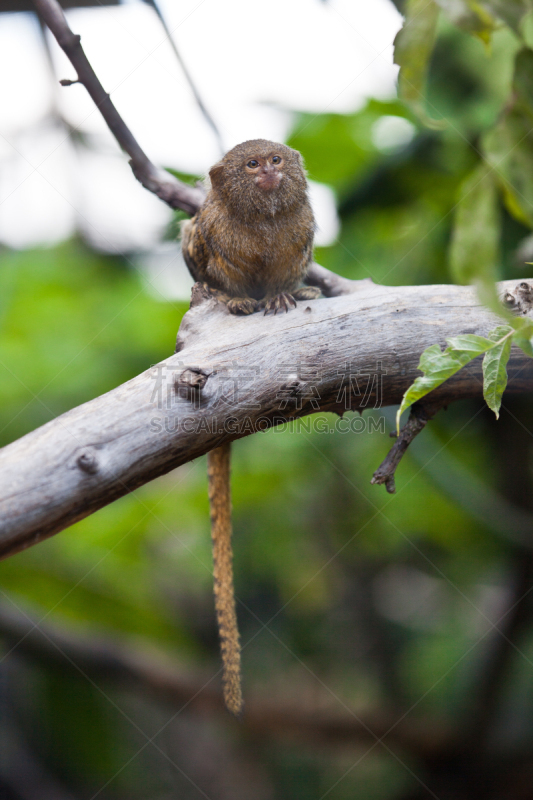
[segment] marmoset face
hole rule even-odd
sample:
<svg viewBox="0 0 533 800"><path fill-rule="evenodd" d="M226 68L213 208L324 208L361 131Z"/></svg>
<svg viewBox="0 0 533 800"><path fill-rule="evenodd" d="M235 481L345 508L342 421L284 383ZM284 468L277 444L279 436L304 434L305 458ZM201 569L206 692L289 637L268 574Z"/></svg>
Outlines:
<svg viewBox="0 0 533 800"><path fill-rule="evenodd" d="M271 191L278 188L283 176L282 170L284 161L283 156L276 151L266 156L258 156L250 159L245 165L245 171L253 177L255 185L263 191Z"/></svg>
<svg viewBox="0 0 533 800"><path fill-rule="evenodd" d="M301 157L298 152L282 144L260 139L248 141L238 145L227 153L210 171L210 176L213 193L220 198L242 218L255 214L270 216L295 208L307 202L307 183Z"/></svg>

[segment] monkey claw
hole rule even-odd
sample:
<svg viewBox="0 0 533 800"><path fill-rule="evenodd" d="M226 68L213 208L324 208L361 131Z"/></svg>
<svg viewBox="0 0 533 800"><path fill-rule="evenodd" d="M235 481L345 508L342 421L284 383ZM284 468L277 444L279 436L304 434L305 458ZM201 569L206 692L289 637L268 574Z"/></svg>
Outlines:
<svg viewBox="0 0 533 800"><path fill-rule="evenodd" d="M264 316L272 312L277 315L278 310L283 310L287 313L291 307L296 308L297 304L292 294L286 292L282 292L274 297L263 299L259 304L258 308L260 309L264 308Z"/></svg>

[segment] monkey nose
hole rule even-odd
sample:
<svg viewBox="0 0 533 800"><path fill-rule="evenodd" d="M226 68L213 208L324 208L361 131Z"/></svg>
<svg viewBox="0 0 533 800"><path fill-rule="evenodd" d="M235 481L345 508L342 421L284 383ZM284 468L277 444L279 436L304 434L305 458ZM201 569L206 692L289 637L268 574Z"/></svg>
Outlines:
<svg viewBox="0 0 533 800"><path fill-rule="evenodd" d="M280 173L275 169L267 167L263 167L256 178L256 183L262 190L269 190L277 188L281 179Z"/></svg>

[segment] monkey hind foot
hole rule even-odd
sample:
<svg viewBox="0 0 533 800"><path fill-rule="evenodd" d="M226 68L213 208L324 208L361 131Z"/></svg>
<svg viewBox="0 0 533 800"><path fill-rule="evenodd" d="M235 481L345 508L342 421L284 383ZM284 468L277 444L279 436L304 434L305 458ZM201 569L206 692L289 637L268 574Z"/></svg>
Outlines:
<svg viewBox="0 0 533 800"><path fill-rule="evenodd" d="M253 298L241 297L232 297L224 292L209 286L209 284L204 282L202 285L209 295L214 298L219 302L224 303L232 314L247 315L251 314L256 310L257 302Z"/></svg>
<svg viewBox="0 0 533 800"><path fill-rule="evenodd" d="M226 302L228 309L232 314L247 315L253 314L257 307L257 301L251 298L241 297L243 298L235 297L227 300Z"/></svg>
<svg viewBox="0 0 533 800"><path fill-rule="evenodd" d="M204 281L202 284L203 289L212 297L221 302L227 304L231 297L224 292L211 286L211 285Z"/></svg>
<svg viewBox="0 0 533 800"><path fill-rule="evenodd" d="M266 297L261 300L258 305L258 309L264 309L264 316L272 312L275 316L280 309L288 312L291 307L296 308L297 304L293 294L286 292L282 292L274 297Z"/></svg>
<svg viewBox="0 0 533 800"><path fill-rule="evenodd" d="M297 300L309 300L316 299L321 296L321 290L316 287L302 287L292 292L292 296Z"/></svg>

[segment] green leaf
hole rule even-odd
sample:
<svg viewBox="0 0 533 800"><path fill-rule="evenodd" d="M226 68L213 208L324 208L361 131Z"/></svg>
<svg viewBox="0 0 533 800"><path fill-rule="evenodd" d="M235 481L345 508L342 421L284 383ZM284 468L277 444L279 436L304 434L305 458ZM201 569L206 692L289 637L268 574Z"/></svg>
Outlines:
<svg viewBox="0 0 533 800"><path fill-rule="evenodd" d="M497 125L483 138L483 148L486 160L493 169L502 189L504 201L508 211L515 219L529 227L533 227L533 134L531 120L520 108L514 108L500 119Z"/></svg>
<svg viewBox="0 0 533 800"><path fill-rule="evenodd" d="M515 58L515 65L513 79L513 90L515 98L515 108L518 104L526 113L533 114L533 53L529 48L525 47L518 52Z"/></svg>
<svg viewBox="0 0 533 800"><path fill-rule="evenodd" d="M486 352L483 361L483 392L486 403L495 414L498 420L502 396L507 384L507 375L506 366L509 359L511 348L513 329L508 326L498 326L488 334L491 341L495 342L495 346Z"/></svg>
<svg viewBox="0 0 533 800"><path fill-rule="evenodd" d="M526 318L515 318L513 321L513 328L515 329L515 333L513 337L513 343L520 347L526 355L533 357L533 321Z"/></svg>
<svg viewBox="0 0 533 800"><path fill-rule="evenodd" d="M513 322L512 327L518 332L527 337L533 337L533 320L528 317L512 317Z"/></svg>
<svg viewBox="0 0 533 800"><path fill-rule="evenodd" d="M497 207L496 187L493 173L483 164L479 164L460 186L450 249L450 265L453 278L458 283L474 283L493 284L496 278L496 264L499 242L500 222Z"/></svg>
<svg viewBox="0 0 533 800"><path fill-rule="evenodd" d="M474 357L481 354L486 351L488 346L490 346L490 339L480 336L472 334L465 334L455 337L451 337L446 339L450 347L448 349L455 351L460 351L466 353L472 352Z"/></svg>
<svg viewBox="0 0 533 800"><path fill-rule="evenodd" d="M424 373L423 377L417 378L404 394L400 407L397 413L397 432L399 436L400 416L408 407L425 396L455 374L470 361L494 347L494 341L476 335L467 334L447 339L449 345L443 353L438 343L429 347L421 355L418 369Z"/></svg>
<svg viewBox="0 0 533 800"><path fill-rule="evenodd" d="M434 47L436 27L439 13L438 5L432 0L407 0L404 25L397 35L394 42L394 62L400 66L398 83L399 95L413 110L420 118L425 125L431 128L442 129L445 125L444 121L432 120L425 111L425 84L429 61Z"/></svg>
<svg viewBox="0 0 533 800"><path fill-rule="evenodd" d="M379 113L368 115L365 109L361 112L352 115L332 114L303 114L296 129L289 139L288 144L305 154L305 164L311 178L316 181L330 184L337 189L347 184L351 187L361 172L372 167L372 163L377 157L372 144L372 126L379 117Z"/></svg>
<svg viewBox="0 0 533 800"><path fill-rule="evenodd" d="M485 161L493 170L502 190L505 204L510 214L523 224L533 228L533 53L525 47L516 55L513 82L513 103L501 117L497 124L483 137L482 145Z"/></svg>
<svg viewBox="0 0 533 800"><path fill-rule="evenodd" d="M492 33L496 26L496 22L492 14L488 8L488 4L474 0L435 0L438 4L445 12L452 23L462 30L475 36L481 40L487 46L490 42Z"/></svg>
<svg viewBox="0 0 533 800"><path fill-rule="evenodd" d="M525 354L530 357L533 357L533 337L528 337L524 336L520 333L515 333L513 339L513 343L520 347Z"/></svg>
<svg viewBox="0 0 533 800"><path fill-rule="evenodd" d="M529 0L479 0L479 4L491 14L497 17L505 23L516 33L520 35L521 31L520 27L523 20L526 15L531 8Z"/></svg>

